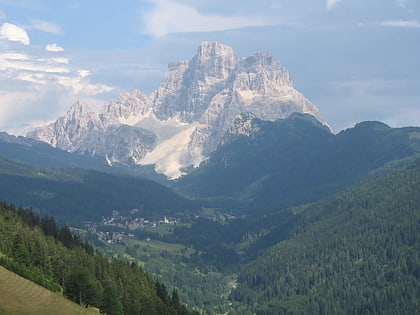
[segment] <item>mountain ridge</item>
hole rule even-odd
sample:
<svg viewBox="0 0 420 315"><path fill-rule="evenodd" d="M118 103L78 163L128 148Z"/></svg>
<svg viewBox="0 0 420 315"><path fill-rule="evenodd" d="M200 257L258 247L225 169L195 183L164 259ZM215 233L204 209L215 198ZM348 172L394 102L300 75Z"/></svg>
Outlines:
<svg viewBox="0 0 420 315"><path fill-rule="evenodd" d="M310 202L337 191L357 182L382 168L392 166L387 164L397 160L411 159L420 154L420 128L416 127L392 128L381 122L362 122L335 135L310 115L296 113L285 119L272 122L261 120L251 115L245 116L239 130L233 130L232 136L197 169L176 181L172 187L182 193L191 196L210 199L236 200L242 208L271 210L279 209L304 202ZM249 126L244 131L243 126Z"/></svg>

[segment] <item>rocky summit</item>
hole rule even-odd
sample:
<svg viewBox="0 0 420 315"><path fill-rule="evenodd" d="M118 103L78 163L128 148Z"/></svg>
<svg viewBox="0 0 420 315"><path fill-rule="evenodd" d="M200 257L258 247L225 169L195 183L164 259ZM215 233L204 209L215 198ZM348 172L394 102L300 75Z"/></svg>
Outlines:
<svg viewBox="0 0 420 315"><path fill-rule="evenodd" d="M29 133L28 137L46 142L53 146L67 151L103 157L111 165L121 163L137 165L154 165L157 172L165 174L169 178L174 179L186 174L191 167L196 167L227 138L232 131L250 132L249 120L239 118L246 114L263 120L272 121L285 118L294 113L310 114L322 124L327 125L317 107L294 88L288 72L271 53L258 53L244 58L236 55L231 47L218 42L202 42L197 53L191 60L170 63L160 86L149 96L145 95L137 90L122 93L118 99L111 101L103 107L100 113L95 113L87 106L78 102L62 117L58 118L56 122L47 126L40 127ZM240 127L241 121L249 125Z"/></svg>

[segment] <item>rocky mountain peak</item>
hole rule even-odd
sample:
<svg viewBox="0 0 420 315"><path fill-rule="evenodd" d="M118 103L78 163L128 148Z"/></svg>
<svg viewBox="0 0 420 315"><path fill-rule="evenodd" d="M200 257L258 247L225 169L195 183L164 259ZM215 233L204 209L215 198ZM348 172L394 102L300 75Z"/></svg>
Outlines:
<svg viewBox="0 0 420 315"><path fill-rule="evenodd" d="M197 54L192 59L189 64L189 70L187 74L190 80L202 80L212 84L211 80L226 79L237 66L238 59L235 55L232 48L221 43L212 41L214 42L203 42L199 47Z"/></svg>
<svg viewBox="0 0 420 315"><path fill-rule="evenodd" d="M150 110L151 106L151 102L150 98L138 90L136 89L129 92L122 92L119 98L111 101L102 109L102 114L110 123L115 122L119 122L123 123L130 124L130 120L134 120L136 116L143 115Z"/></svg>
<svg viewBox="0 0 420 315"><path fill-rule="evenodd" d="M98 114L92 110L89 106L79 101L77 101L68 111L65 116L61 117L62 121L68 123L73 123L77 122L80 125L86 125L85 128L89 124L93 128L92 124L97 124L101 125L100 119Z"/></svg>
<svg viewBox="0 0 420 315"><path fill-rule="evenodd" d="M272 53L266 52L259 52L247 57L242 59L242 66L248 69L252 69L256 70L261 68L270 69L274 69L283 68L278 60Z"/></svg>
<svg viewBox="0 0 420 315"><path fill-rule="evenodd" d="M90 107L86 104L82 103L79 101L77 101L77 102L73 104L67 112L66 117L68 117L70 119L76 119L82 117L90 116L93 112Z"/></svg>
<svg viewBox="0 0 420 315"><path fill-rule="evenodd" d="M199 60L207 60L217 58L217 56L224 57L234 56L233 48L222 43L215 41L203 41L199 46L198 50L197 55L196 55Z"/></svg>

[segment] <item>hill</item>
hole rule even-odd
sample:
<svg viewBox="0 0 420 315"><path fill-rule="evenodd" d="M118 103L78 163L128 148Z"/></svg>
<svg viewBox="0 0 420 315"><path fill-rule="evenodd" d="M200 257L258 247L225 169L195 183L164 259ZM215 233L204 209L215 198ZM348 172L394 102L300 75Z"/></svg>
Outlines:
<svg viewBox="0 0 420 315"><path fill-rule="evenodd" d="M238 278L238 284L232 295L233 300L241 302L258 314L358 314L362 313L379 314L415 314L420 308L420 259L419 255L420 239L418 231L420 219L420 162L417 166L391 174L382 175L357 186L348 191L319 202L294 208L296 220L288 229L285 237L242 268ZM274 229L264 238L277 238L278 230Z"/></svg>
<svg viewBox="0 0 420 315"><path fill-rule="evenodd" d="M40 218L28 210L20 209L1 203L0 208L0 226L2 238L0 240L0 265L55 292L63 292L64 296L80 305L97 307L104 313L117 315L154 314L192 314L181 304L176 289L169 295L164 285L145 272L137 265L103 257L87 244L71 233L68 227L59 228L53 219L48 217ZM11 285L8 289L4 289L1 283L0 288L6 295L17 294L18 296L14 303L2 303L0 307L6 310L20 307L15 302L26 299L29 303L36 298L32 295L43 294L54 299L53 295L35 288L34 286L23 289L20 295L17 291L21 280L3 271L2 274ZM38 306L47 309L51 306L41 304ZM27 310L32 310L30 305Z"/></svg>
<svg viewBox="0 0 420 315"><path fill-rule="evenodd" d="M35 166L54 167L74 167L96 169L106 170L107 166L102 159L74 154L55 148L44 142L20 136L16 136L10 135L5 132L0 132L0 156L11 160Z"/></svg>
<svg viewBox="0 0 420 315"><path fill-rule="evenodd" d="M40 315L51 314L74 315L86 315L99 314L98 310L94 308L86 308L68 300L61 294L50 291L0 266L0 314L7 315Z"/></svg>
<svg viewBox="0 0 420 315"><path fill-rule="evenodd" d="M387 167L387 163L395 160L410 159L420 152L420 128L411 127L403 128L392 128L380 122L363 122L336 135L332 133L309 115L295 114L286 119L268 123L251 116L248 125L254 126L250 134L234 134L199 168L175 183L174 188L182 193L211 200L223 200L234 201L238 207L261 211L266 210L274 210L317 200L340 191L369 176L371 172L383 167Z"/></svg>
<svg viewBox="0 0 420 315"><path fill-rule="evenodd" d="M196 207L195 203L178 195L168 188L155 182L135 176L112 174L91 170L55 168L45 168L33 167L0 158L0 198L25 207L31 207L42 215L46 214L54 216L59 220L79 225L82 220L96 220L102 216L109 216L114 209L126 213L133 209L139 209L141 215L152 218L160 218L164 215L173 214L178 212L187 213Z"/></svg>

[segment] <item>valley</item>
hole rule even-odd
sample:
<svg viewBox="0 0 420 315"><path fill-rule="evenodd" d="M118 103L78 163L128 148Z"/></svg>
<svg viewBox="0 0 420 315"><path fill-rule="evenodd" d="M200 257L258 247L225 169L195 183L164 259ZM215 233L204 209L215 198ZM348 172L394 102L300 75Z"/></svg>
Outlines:
<svg viewBox="0 0 420 315"><path fill-rule="evenodd" d="M0 133L0 246L0 261L3 266L79 304L116 315L155 314L261 315L280 314L415 314L420 307L420 258L419 254L420 186L420 126L392 127L380 121L363 121L334 134L316 106L295 89L289 73L272 54L259 52L247 57L237 56L231 47L218 42L205 41L190 60L170 63L159 87L148 96L136 89L124 93L95 110L79 101L55 121L30 131L26 137ZM0 268L0 280L13 277ZM19 312L19 306L12 304L8 314Z"/></svg>
<svg viewBox="0 0 420 315"><path fill-rule="evenodd" d="M419 260L412 248L420 242L413 233L419 212L418 170L420 128L391 128L379 122L364 122L335 136L306 116L294 116L278 122L263 122L253 118L250 125L256 127L251 134L234 136L211 155L201 167L177 181L166 182L166 186L132 175L102 172L83 169L40 167L0 158L0 179L2 196L5 200L30 207L42 216L52 216L72 227L73 233L86 240L100 253L106 257L137 265L166 285L169 292L176 290L183 301L195 310L209 314L271 314L275 308L285 312L300 313L317 306L332 311L342 307L331 303L332 295L327 302L323 297L341 290L352 299L350 304L345 296L337 299L356 309L375 304L388 305L380 295L374 300L365 300L341 287L344 275L351 274L355 281L353 288L365 284L361 272L384 270L386 277L375 276L391 295L404 281L407 294L393 297L408 307L415 307L417 299L412 295L418 273ZM381 242L384 231L396 247L405 249L392 255L381 252L374 255L374 247ZM345 234L358 228L362 228L359 240ZM322 284L327 279L333 279L335 287L327 290ZM368 220L370 215L376 216L384 214L383 221ZM401 223L396 225L395 211L399 211ZM289 286L287 293L281 299L275 298ZM393 266L396 255L404 260ZM279 273L268 276L275 265ZM285 273L291 274L289 279L278 276ZM361 245L359 253L354 247L355 242ZM308 274L305 270L309 266L315 270ZM384 309L377 306L368 306L378 311ZM323 295L316 295L318 286ZM381 257L377 262L371 255ZM318 268L329 266L328 271ZM407 236L396 236L408 232Z"/></svg>

